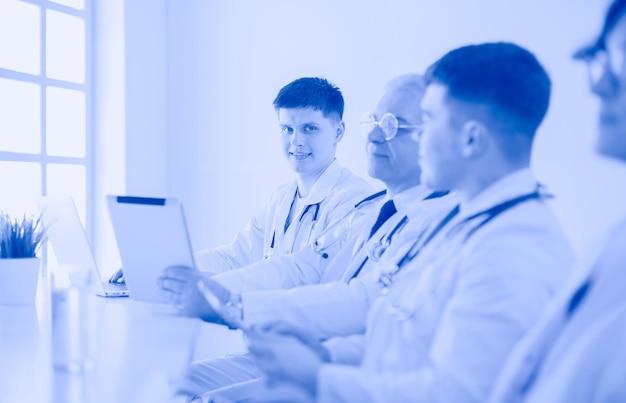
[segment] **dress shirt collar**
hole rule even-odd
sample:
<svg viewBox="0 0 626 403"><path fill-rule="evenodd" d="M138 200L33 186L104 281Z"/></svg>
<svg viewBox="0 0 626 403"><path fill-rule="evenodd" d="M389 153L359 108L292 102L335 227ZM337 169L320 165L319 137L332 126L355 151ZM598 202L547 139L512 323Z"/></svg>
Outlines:
<svg viewBox="0 0 626 403"><path fill-rule="evenodd" d="M537 189L537 182L529 168L525 168L516 171L505 176L492 184L477 195L471 201L461 202L459 218L466 217L479 212L490 208L500 203L525 194L531 193Z"/></svg>
<svg viewBox="0 0 626 403"><path fill-rule="evenodd" d="M419 204L424 199L434 191L422 184L416 186L409 188L404 191L397 194L392 197L391 198L387 192L386 200L393 199L397 211L404 215L409 215Z"/></svg>

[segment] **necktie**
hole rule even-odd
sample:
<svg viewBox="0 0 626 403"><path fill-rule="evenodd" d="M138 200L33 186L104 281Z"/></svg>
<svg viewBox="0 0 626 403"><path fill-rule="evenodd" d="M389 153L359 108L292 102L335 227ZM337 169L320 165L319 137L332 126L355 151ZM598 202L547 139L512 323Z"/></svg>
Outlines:
<svg viewBox="0 0 626 403"><path fill-rule="evenodd" d="M394 214L397 212L393 200L390 199L382 206L377 219L373 227L372 228L368 239L371 238L376 231Z"/></svg>

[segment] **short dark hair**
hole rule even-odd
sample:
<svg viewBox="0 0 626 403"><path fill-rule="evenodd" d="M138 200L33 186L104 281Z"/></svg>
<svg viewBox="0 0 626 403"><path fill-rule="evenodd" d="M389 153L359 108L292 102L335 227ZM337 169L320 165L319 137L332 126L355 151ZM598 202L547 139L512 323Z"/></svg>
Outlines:
<svg viewBox="0 0 626 403"><path fill-rule="evenodd" d="M598 38L591 43L583 47L576 52L575 52L573 57L576 59L585 59L591 57L596 54L599 50L606 49L606 37L615 27L619 21L626 13L626 0L615 0L610 6L606 13L602 30Z"/></svg>
<svg viewBox="0 0 626 403"><path fill-rule="evenodd" d="M321 111L325 117L329 117L335 113L340 121L343 117L344 107L344 100L341 92L339 88L323 78L315 77L302 77L291 82L282 88L274 100L273 105L275 109L311 108Z"/></svg>
<svg viewBox="0 0 626 403"><path fill-rule="evenodd" d="M428 68L425 77L427 85L439 83L447 87L449 96L462 101L485 105L500 125L533 137L536 130L545 116L549 103L551 84L549 76L533 54L521 47L511 43L500 42L465 46L450 51Z"/></svg>

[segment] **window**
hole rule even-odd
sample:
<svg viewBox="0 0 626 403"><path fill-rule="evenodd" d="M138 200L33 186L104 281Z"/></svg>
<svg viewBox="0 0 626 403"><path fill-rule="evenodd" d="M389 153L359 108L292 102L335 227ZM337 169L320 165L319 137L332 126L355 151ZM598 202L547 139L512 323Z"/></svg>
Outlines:
<svg viewBox="0 0 626 403"><path fill-rule="evenodd" d="M91 21L89 0L0 0L0 190L0 209L19 214L37 212L36 196L65 194L73 197L81 219L87 228L91 228L92 194L92 142L90 118L91 105L90 39Z"/></svg>

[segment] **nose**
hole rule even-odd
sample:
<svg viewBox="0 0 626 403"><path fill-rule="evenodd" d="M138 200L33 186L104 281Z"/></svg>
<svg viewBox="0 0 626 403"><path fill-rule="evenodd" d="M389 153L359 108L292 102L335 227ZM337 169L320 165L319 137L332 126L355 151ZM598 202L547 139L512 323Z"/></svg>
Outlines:
<svg viewBox="0 0 626 403"><path fill-rule="evenodd" d="M371 129L370 130L367 135L367 139L369 142L378 143L384 143L385 141L385 136L381 128L377 125L372 125Z"/></svg>
<svg viewBox="0 0 626 403"><path fill-rule="evenodd" d="M595 81L590 77L591 87L592 92L601 98L604 99L608 98L616 94L618 89L621 84L619 78L614 75L608 67L609 66L604 66L600 75Z"/></svg>
<svg viewBox="0 0 626 403"><path fill-rule="evenodd" d="M296 130L295 129L294 133L291 138L291 144L295 147L301 147L305 145L306 143L306 135L301 132L302 131Z"/></svg>

